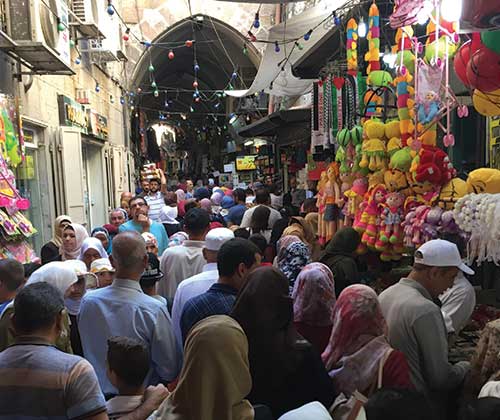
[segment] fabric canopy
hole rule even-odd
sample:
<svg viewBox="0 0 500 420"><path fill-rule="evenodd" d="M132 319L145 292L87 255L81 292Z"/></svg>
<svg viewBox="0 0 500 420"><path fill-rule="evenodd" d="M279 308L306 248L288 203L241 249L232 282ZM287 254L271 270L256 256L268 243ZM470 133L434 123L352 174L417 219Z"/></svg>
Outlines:
<svg viewBox="0 0 500 420"><path fill-rule="evenodd" d="M255 78L249 89L245 90L228 90L225 94L235 97L242 97L251 95L261 91L278 96L299 96L311 89L313 79L302 80L292 75L292 65L305 54L333 28L333 19L329 20L315 28L320 23L332 14L334 10L343 6L347 0L332 0L309 9L285 22L281 23L270 28L268 38L268 43ZM299 38L298 42L303 46L302 50L296 47L293 42L286 44L279 44L281 50L276 53L274 41L279 43L285 39L289 40ZM302 38L307 32L315 27L308 41ZM272 89L269 88L272 81ZM284 64L288 56L288 61Z"/></svg>

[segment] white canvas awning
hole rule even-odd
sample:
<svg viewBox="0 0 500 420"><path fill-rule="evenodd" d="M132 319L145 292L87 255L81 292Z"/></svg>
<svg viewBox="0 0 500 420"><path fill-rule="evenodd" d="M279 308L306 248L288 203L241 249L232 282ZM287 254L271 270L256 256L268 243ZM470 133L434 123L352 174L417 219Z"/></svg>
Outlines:
<svg viewBox="0 0 500 420"><path fill-rule="evenodd" d="M297 61L333 29L333 19L329 20L315 28L318 24L332 15L333 11L343 6L348 0L334 0L326 2L328 6L321 4L305 11L287 21L274 26L269 31L268 40L272 42L267 45L255 78L249 89L245 90L228 90L225 94L235 97L241 97L248 96L261 91L278 96L299 96L311 89L313 79L303 80L292 75L292 65ZM280 52L275 51L274 41L289 39L300 38L299 42L303 49L293 48L295 43L289 43L285 45L280 44ZM305 41L302 37L312 28L314 28L309 40ZM289 60L284 65L280 64L289 56ZM269 88L272 81L272 90Z"/></svg>

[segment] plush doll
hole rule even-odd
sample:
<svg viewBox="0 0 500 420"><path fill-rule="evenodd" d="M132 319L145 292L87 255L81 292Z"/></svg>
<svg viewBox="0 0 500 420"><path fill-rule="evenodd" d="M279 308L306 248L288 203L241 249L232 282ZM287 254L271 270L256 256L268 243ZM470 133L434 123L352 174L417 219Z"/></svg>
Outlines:
<svg viewBox="0 0 500 420"><path fill-rule="evenodd" d="M437 93L433 91L429 91L426 95L424 101L418 104L418 120L423 124L427 124L434 120L434 119L438 113L439 109L440 102L439 97Z"/></svg>
<svg viewBox="0 0 500 420"><path fill-rule="evenodd" d="M412 229L412 242L413 246L418 247L423 243L422 238L423 230L427 215L431 208L426 205L421 205L415 209L415 216L413 220Z"/></svg>
<svg viewBox="0 0 500 420"><path fill-rule="evenodd" d="M396 169L400 170L404 172L408 172L411 166L413 158L409 147L405 147L400 150L395 151L392 155L390 161L389 167L392 169Z"/></svg>
<svg viewBox="0 0 500 420"><path fill-rule="evenodd" d="M479 168L469 173L469 175L466 181L469 193L486 193L495 194L500 193L500 170L491 168Z"/></svg>
<svg viewBox="0 0 500 420"><path fill-rule="evenodd" d="M401 139L400 124L399 120L391 120L385 123L385 136L388 140L387 148L389 153L394 152L399 148L401 148L400 143L401 145ZM391 146L389 151L389 143Z"/></svg>
<svg viewBox="0 0 500 420"><path fill-rule="evenodd" d="M327 181L325 185L325 210L323 218L326 228L326 242L328 242L334 235L337 229L337 222L341 217L339 208L343 203L340 193L339 180L339 172L338 165L334 162L329 165L326 172L327 176Z"/></svg>
<svg viewBox="0 0 500 420"><path fill-rule="evenodd" d="M410 171L415 172L414 179L420 183L427 181L435 185L439 186L443 185L453 178L455 172L447 154L439 148L431 146L422 146L422 147L412 164Z"/></svg>
<svg viewBox="0 0 500 420"><path fill-rule="evenodd" d="M382 223L382 231L380 237L380 241L384 244L388 242L394 245L400 238L400 226L403 219L403 205L406 197L400 193L396 192L392 192L386 195L385 205L381 215Z"/></svg>
<svg viewBox="0 0 500 420"><path fill-rule="evenodd" d="M416 216L416 212L417 211L413 210L407 213L404 220L402 224L403 230L404 235L403 244L406 248L412 248L413 246L413 241L412 243L413 235L413 223Z"/></svg>
<svg viewBox="0 0 500 420"><path fill-rule="evenodd" d="M370 190L376 186L380 184L384 184L385 183L384 178L385 171L381 170L370 174L368 176L368 189Z"/></svg>
<svg viewBox="0 0 500 420"><path fill-rule="evenodd" d="M344 218L339 218L338 223L338 228L341 228L347 220L347 215L349 211L348 208L348 201L347 192L351 190L354 180L354 176L349 172L343 172L345 173L340 172L339 178L341 183L340 190L340 196L342 201L341 212Z"/></svg>
<svg viewBox="0 0 500 420"><path fill-rule="evenodd" d="M386 147L383 139L385 135L385 126L381 121L374 119L365 122L363 127L365 138L362 145L362 159L359 165L362 169L367 167L372 172L379 170L384 169L386 165Z"/></svg>
<svg viewBox="0 0 500 420"><path fill-rule="evenodd" d="M322 245L326 243L326 226L324 220L323 221L326 206L325 201L325 186L327 182L327 175L326 171L322 171L320 175L320 179L317 186L318 190L316 205L318 209L318 230L317 234L319 239L319 243Z"/></svg>
<svg viewBox="0 0 500 420"><path fill-rule="evenodd" d="M367 205L361 218L361 222L366 221L366 228L362 236L361 242L370 249L375 249L375 244L377 240L378 227L380 223L380 218L384 203L385 202L386 192L385 186L381 185L378 185L369 192L369 197Z"/></svg>
<svg viewBox="0 0 500 420"><path fill-rule="evenodd" d="M340 166L340 172L347 172L349 169L347 150L351 142L351 134L349 129L345 128L337 132L337 137L338 148L335 156L335 160Z"/></svg>
<svg viewBox="0 0 500 420"><path fill-rule="evenodd" d="M358 211L361 204L368 189L368 184L366 178L358 178L353 181L352 186L345 194L347 201L344 214L345 214L344 224L347 226L351 226L354 222L359 222L359 220L356 220L356 216L360 217L361 213Z"/></svg>
<svg viewBox="0 0 500 420"><path fill-rule="evenodd" d="M443 212L440 207L435 206L428 211L426 215L425 222L422 227L422 237L421 242L422 244L430 240L438 238L438 229L441 218Z"/></svg>

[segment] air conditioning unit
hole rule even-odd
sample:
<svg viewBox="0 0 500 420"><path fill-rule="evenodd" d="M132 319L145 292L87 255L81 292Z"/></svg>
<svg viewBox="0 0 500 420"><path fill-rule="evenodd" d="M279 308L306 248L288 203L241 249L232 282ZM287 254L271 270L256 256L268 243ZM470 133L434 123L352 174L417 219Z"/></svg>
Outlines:
<svg viewBox="0 0 500 420"><path fill-rule="evenodd" d="M126 53L126 43L123 39L123 36L125 32L122 25L120 23L119 27L119 31L118 46L117 55L120 61L127 61L128 59Z"/></svg>
<svg viewBox="0 0 500 420"><path fill-rule="evenodd" d="M1 43L0 48L4 50L10 55L20 59L22 63L35 72L41 74L58 74L73 75L74 73L70 66L71 61L70 54L69 11L65 0L5 0L7 16L6 23L7 34L12 40L14 45L10 46Z"/></svg>
<svg viewBox="0 0 500 420"><path fill-rule="evenodd" d="M120 43L119 35L119 18L116 16L110 16L106 11L106 7L99 6L98 10L99 28L105 38L89 39L89 53L91 53L93 61L98 63L103 62L118 61L117 51L118 51ZM102 2L99 0L98 5Z"/></svg>
<svg viewBox="0 0 500 420"><path fill-rule="evenodd" d="M71 26L75 26L80 33L85 37L90 38L103 38L104 34L99 30L98 21L98 0L72 0L72 7L73 13L76 18L75 20L71 22ZM100 6L104 7L104 6L99 3Z"/></svg>

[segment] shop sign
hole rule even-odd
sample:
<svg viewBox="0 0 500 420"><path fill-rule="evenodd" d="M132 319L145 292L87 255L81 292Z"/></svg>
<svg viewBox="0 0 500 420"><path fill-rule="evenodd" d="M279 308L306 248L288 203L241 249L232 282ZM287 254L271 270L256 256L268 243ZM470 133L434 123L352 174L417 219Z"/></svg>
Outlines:
<svg viewBox="0 0 500 420"><path fill-rule="evenodd" d="M60 120L60 124L66 126L76 127L80 129L84 134L88 134L88 115L83 105L80 104L74 100L64 95L58 95L59 114Z"/></svg>
<svg viewBox="0 0 500 420"><path fill-rule="evenodd" d="M255 156L241 156L236 158L236 170L241 171L250 170L254 170L256 169L255 160Z"/></svg>
<svg viewBox="0 0 500 420"><path fill-rule="evenodd" d="M99 114L93 110L64 95L59 95L58 98L60 124L65 126L78 127L83 134L90 135L102 140L108 140L108 125L107 118Z"/></svg>
<svg viewBox="0 0 500 420"><path fill-rule="evenodd" d="M88 134L90 134L102 140L108 140L108 129L107 118L99 114L93 110L88 110L90 124L89 126L89 130Z"/></svg>

